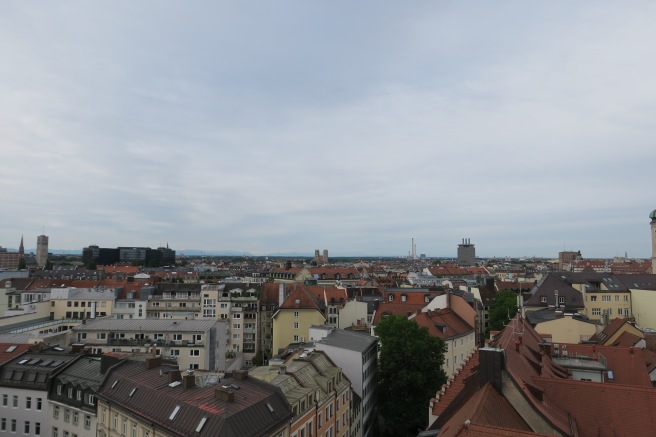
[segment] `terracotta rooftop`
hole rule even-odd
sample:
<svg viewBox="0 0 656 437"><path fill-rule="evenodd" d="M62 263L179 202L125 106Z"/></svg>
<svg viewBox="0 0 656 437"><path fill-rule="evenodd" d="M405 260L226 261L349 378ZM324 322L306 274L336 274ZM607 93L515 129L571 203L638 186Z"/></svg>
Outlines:
<svg viewBox="0 0 656 437"><path fill-rule="evenodd" d="M452 310L447 308L436 311L428 311L426 312L416 311L413 319L421 326L428 328L429 333L433 336L438 337L444 340L455 337L459 337L473 332L474 328L465 321Z"/></svg>

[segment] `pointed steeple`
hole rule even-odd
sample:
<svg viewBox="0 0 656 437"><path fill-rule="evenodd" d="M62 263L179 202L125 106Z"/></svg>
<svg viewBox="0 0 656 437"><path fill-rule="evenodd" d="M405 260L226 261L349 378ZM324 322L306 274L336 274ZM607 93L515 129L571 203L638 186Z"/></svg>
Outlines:
<svg viewBox="0 0 656 437"><path fill-rule="evenodd" d="M23 239L23 235L21 235L21 239L18 252L21 258L22 257L24 256L24 248Z"/></svg>

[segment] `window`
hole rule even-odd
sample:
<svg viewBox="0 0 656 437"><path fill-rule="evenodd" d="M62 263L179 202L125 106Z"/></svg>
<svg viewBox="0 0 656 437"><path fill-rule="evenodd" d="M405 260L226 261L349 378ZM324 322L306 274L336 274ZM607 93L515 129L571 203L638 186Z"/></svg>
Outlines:
<svg viewBox="0 0 656 437"><path fill-rule="evenodd" d="M59 417L59 406L54 406L53 411L53 417L54 419L58 419Z"/></svg>
<svg viewBox="0 0 656 437"><path fill-rule="evenodd" d="M76 399L79 401L83 400L82 399L82 392L81 390L77 390L76 393Z"/></svg>
<svg viewBox="0 0 656 437"><path fill-rule="evenodd" d="M26 434L30 434L30 423L29 421L25 421L24 424L24 433Z"/></svg>
<svg viewBox="0 0 656 437"><path fill-rule="evenodd" d="M611 300L611 296L609 295L602 295L602 301L606 302L610 302Z"/></svg>
<svg viewBox="0 0 656 437"><path fill-rule="evenodd" d="M31 397L26 397L25 406L26 409L31 409L32 399Z"/></svg>
<svg viewBox="0 0 656 437"><path fill-rule="evenodd" d="M79 423L79 412L75 411L73 413L73 423L74 425L78 425Z"/></svg>
<svg viewBox="0 0 656 437"><path fill-rule="evenodd" d="M67 391L68 397L72 399L73 397L73 388L71 387L69 387Z"/></svg>
<svg viewBox="0 0 656 437"><path fill-rule="evenodd" d="M1 418L0 421L0 431L6 431L6 424L7 419L5 418Z"/></svg>
<svg viewBox="0 0 656 437"><path fill-rule="evenodd" d="M560 304L564 304L565 302L565 297L561 296L559 298L559 302Z"/></svg>
<svg viewBox="0 0 656 437"><path fill-rule="evenodd" d="M122 433L124 436L127 432L127 419L124 418L122 422Z"/></svg>
<svg viewBox="0 0 656 437"><path fill-rule="evenodd" d="M58 437L58 429L57 427L53 427L52 430L52 437Z"/></svg>
<svg viewBox="0 0 656 437"><path fill-rule="evenodd" d="M542 296L541 298L541 302L543 303L547 303L547 298L546 296Z"/></svg>
<svg viewBox="0 0 656 437"><path fill-rule="evenodd" d="M87 415L85 415L84 427L88 429L91 427L91 416Z"/></svg>
<svg viewBox="0 0 656 437"><path fill-rule="evenodd" d="M17 420L15 419L11 419L11 432L16 432L17 424Z"/></svg>
<svg viewBox="0 0 656 437"><path fill-rule="evenodd" d="M615 295L615 301L620 301L620 295Z"/></svg>
<svg viewBox="0 0 656 437"><path fill-rule="evenodd" d="M173 334L173 340L176 341L181 341L182 339L182 334Z"/></svg>
<svg viewBox="0 0 656 437"><path fill-rule="evenodd" d="M194 357L200 356L200 350L196 349L190 349L189 354L189 356L196 356Z"/></svg>
<svg viewBox="0 0 656 437"><path fill-rule="evenodd" d="M114 414L113 419L113 429L116 430L118 429L118 414Z"/></svg>
<svg viewBox="0 0 656 437"><path fill-rule="evenodd" d="M42 398L37 398L37 401L36 410L41 411L42 407Z"/></svg>
<svg viewBox="0 0 656 437"><path fill-rule="evenodd" d="M237 313L236 313L234 314L233 315L233 319L239 319L241 318L241 314Z"/></svg>
<svg viewBox="0 0 656 437"><path fill-rule="evenodd" d="M597 301L597 297L596 295L592 295L591 297L590 295L590 301L595 302Z"/></svg>
<svg viewBox="0 0 656 437"><path fill-rule="evenodd" d="M13 395L13 399L12 406L15 408L19 407L18 406L18 395Z"/></svg>
<svg viewBox="0 0 656 437"><path fill-rule="evenodd" d="M601 309L599 308L592 308L592 315L601 315Z"/></svg>
<svg viewBox="0 0 656 437"><path fill-rule="evenodd" d="M293 324L293 328L295 329L299 329L299 324L298 322L294 322Z"/></svg>
<svg viewBox="0 0 656 437"><path fill-rule="evenodd" d="M91 405L95 405L95 395L88 395L88 404Z"/></svg>
<svg viewBox="0 0 656 437"><path fill-rule="evenodd" d="M64 411L64 420L65 422L69 422L70 420L70 411L67 407Z"/></svg>
<svg viewBox="0 0 656 437"><path fill-rule="evenodd" d="M241 329L241 324L237 323L234 323L233 326L234 329Z"/></svg>
<svg viewBox="0 0 656 437"><path fill-rule="evenodd" d="M132 423L131 430L131 437L137 437L137 425L134 423Z"/></svg>
<svg viewBox="0 0 656 437"><path fill-rule="evenodd" d="M3 394L2 397L2 406L5 407L8 405L8 396L7 394Z"/></svg>
<svg viewBox="0 0 656 437"><path fill-rule="evenodd" d="M295 342L299 342L300 337L298 335L294 335L293 337L293 341Z"/></svg>
<svg viewBox="0 0 656 437"><path fill-rule="evenodd" d="M388 302L393 302L394 300L394 296L393 294L389 294L388 297Z"/></svg>
<svg viewBox="0 0 656 437"><path fill-rule="evenodd" d="M629 300L629 295L627 294L628 295L624 295L624 299L622 300L627 301Z"/></svg>
<svg viewBox="0 0 656 437"><path fill-rule="evenodd" d="M299 311L295 311L294 313L294 317L298 318L300 315Z"/></svg>

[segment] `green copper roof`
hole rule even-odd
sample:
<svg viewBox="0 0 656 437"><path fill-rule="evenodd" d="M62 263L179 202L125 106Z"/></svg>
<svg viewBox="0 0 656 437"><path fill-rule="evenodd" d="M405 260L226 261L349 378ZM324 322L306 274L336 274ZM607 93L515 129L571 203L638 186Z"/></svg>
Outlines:
<svg viewBox="0 0 656 437"><path fill-rule="evenodd" d="M656 220L656 210L653 210L650 214L649 216L652 220Z"/></svg>

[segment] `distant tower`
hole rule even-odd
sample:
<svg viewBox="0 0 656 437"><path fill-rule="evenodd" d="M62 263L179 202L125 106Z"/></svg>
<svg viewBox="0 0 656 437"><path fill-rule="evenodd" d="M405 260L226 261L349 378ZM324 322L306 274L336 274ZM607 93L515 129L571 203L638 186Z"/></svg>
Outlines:
<svg viewBox="0 0 656 437"><path fill-rule="evenodd" d="M462 243L458 245L457 256L457 264L461 266L476 266L476 260L475 249L474 245L470 243L470 239L462 239Z"/></svg>
<svg viewBox="0 0 656 437"><path fill-rule="evenodd" d="M652 252L652 273L656 275L656 210L653 210L650 214L651 224L650 222L651 230Z"/></svg>
<svg viewBox="0 0 656 437"><path fill-rule="evenodd" d="M329 257L328 254L328 250L326 249L324 249L323 254L323 262L326 264L328 264Z"/></svg>
<svg viewBox="0 0 656 437"><path fill-rule="evenodd" d="M24 257L24 249L23 236L21 236L21 239L18 251L20 259Z"/></svg>
<svg viewBox="0 0 656 437"><path fill-rule="evenodd" d="M43 268L45 267L48 259L48 236L44 235L37 236L36 260L38 267Z"/></svg>

